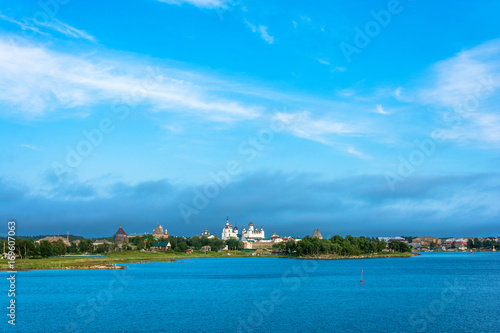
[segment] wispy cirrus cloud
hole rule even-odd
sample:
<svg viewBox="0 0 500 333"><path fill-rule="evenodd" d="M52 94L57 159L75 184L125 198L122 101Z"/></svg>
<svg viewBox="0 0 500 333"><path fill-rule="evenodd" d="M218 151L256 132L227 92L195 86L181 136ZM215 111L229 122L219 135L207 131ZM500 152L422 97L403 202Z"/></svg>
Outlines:
<svg viewBox="0 0 500 333"><path fill-rule="evenodd" d="M227 8L233 0L157 0L160 2L177 5L189 4L197 7L204 8Z"/></svg>
<svg viewBox="0 0 500 333"><path fill-rule="evenodd" d="M0 39L0 100L4 106L3 112L14 112L21 113L28 117L35 117L57 110L69 110L84 106L94 106L127 97L131 100L138 90L143 96L142 103L153 106L158 111L165 110L181 112L189 112L214 121L231 121L239 119L251 119L259 115L258 107L244 105L235 100L217 97L217 85L197 84L195 74L179 72L176 78L164 74L169 69L161 68L147 70L144 64L111 56L112 60L95 56L67 54L50 50L42 46L28 42L20 43Z"/></svg>
<svg viewBox="0 0 500 333"><path fill-rule="evenodd" d="M245 19L245 23L249 26L252 31L252 32L257 33L259 34L261 38L269 44L273 44L274 42L274 37L269 34L268 32L268 28L267 26L259 25L257 26Z"/></svg>
<svg viewBox="0 0 500 333"><path fill-rule="evenodd" d="M329 61L326 59L321 58L317 58L317 61L321 63L322 64L329 66L331 65Z"/></svg>
<svg viewBox="0 0 500 333"><path fill-rule="evenodd" d="M55 31L66 36L79 39L84 39L92 42L96 42L96 38L82 30L78 29L56 19L57 18L52 17L50 21L44 23L40 23L32 18L24 18L20 20L1 14L0 15L0 19L18 25L22 30L27 31L32 31L38 34L48 36L47 30Z"/></svg>
<svg viewBox="0 0 500 333"><path fill-rule="evenodd" d="M390 114L390 113L384 110L381 104L377 104L376 107L376 111L377 113L386 115Z"/></svg>
<svg viewBox="0 0 500 333"><path fill-rule="evenodd" d="M326 118L314 118L311 113L307 111L302 112L292 113L286 113L282 112L275 114L276 118L284 124L286 124L286 130L293 135L298 137L323 143L324 144L329 144L327 137L329 135L358 135L364 132L350 124L336 121Z"/></svg>
<svg viewBox="0 0 500 333"><path fill-rule="evenodd" d="M51 29L70 37L87 39L86 40L94 42L96 41L96 37L92 36L84 31L71 26L54 18L52 20L48 22L45 26Z"/></svg>
<svg viewBox="0 0 500 333"><path fill-rule="evenodd" d="M0 19L5 20L3 21L9 22L15 24L25 31L26 30L32 31L39 34L44 35L48 35L48 34L42 31L37 27L30 24L29 23L28 19L22 19L22 21L14 19L14 18L1 14L0 15Z"/></svg>
<svg viewBox="0 0 500 333"><path fill-rule="evenodd" d="M394 95L399 99L424 104L443 116L443 123L438 125L442 138L460 143L480 144L484 148L491 147L500 148L500 108L498 104L500 100L500 60L500 38L482 44L470 49L464 50L452 57L439 62L433 65L423 80L418 82L415 87L407 89L397 88Z"/></svg>
<svg viewBox="0 0 500 333"><path fill-rule="evenodd" d="M42 150L37 147L32 145L25 144L21 144L22 147L38 151L40 151Z"/></svg>

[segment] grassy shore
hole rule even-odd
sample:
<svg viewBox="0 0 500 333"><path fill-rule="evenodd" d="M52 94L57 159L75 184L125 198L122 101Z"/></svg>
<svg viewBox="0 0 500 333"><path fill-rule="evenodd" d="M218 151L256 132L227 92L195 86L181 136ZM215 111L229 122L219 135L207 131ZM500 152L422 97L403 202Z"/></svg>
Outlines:
<svg viewBox="0 0 500 333"><path fill-rule="evenodd" d="M324 255L308 256L304 256L298 258L300 259L359 259L380 258L384 258L405 257L409 257L414 256L410 253L375 253L373 254L366 254L355 256L342 256L330 254Z"/></svg>
<svg viewBox="0 0 500 333"><path fill-rule="evenodd" d="M108 253L107 257L53 257L41 259L16 259L15 270L19 271L26 270L59 269L119 269L123 267L115 264L147 262L176 260L181 259L204 258L233 258L254 257L250 252L233 251L210 252L206 253L195 251L191 253L178 253L125 251L126 252L118 252ZM344 256L326 255L306 257L302 257L299 259L337 259L370 258L397 257L410 257L411 253L380 253L382 254L352 256L348 257ZM0 260L0 271L5 271L9 270L7 260ZM271 257L294 258L288 255L265 255L263 254L258 257Z"/></svg>
<svg viewBox="0 0 500 333"><path fill-rule="evenodd" d="M53 257L41 259L24 259L16 258L15 269L20 270L45 269L114 269L119 268L113 265L115 264L163 261L194 258L203 258L248 257L252 255L248 252L232 251L211 252L205 253L196 250L191 253L177 253L155 252L123 251L125 252L114 252L110 253L105 257ZM10 270L6 259L0 261L0 271Z"/></svg>

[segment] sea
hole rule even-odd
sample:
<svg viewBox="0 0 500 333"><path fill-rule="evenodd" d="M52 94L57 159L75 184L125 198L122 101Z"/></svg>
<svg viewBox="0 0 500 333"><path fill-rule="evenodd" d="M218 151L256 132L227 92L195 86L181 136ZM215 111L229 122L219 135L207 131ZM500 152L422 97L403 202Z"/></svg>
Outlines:
<svg viewBox="0 0 500 333"><path fill-rule="evenodd" d="M4 297L1 331L34 332L500 332L500 253L458 253L427 253L411 258L348 259L338 260L307 260L272 258L231 258L187 259L179 261L126 264L124 270L46 270L18 272L16 279L16 326L7 324L8 289L7 272L0 272Z"/></svg>

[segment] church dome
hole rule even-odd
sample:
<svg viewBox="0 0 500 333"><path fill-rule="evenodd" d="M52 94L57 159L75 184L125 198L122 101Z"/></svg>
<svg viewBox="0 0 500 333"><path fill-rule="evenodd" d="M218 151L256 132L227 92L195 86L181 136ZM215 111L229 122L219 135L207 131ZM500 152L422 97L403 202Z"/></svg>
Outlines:
<svg viewBox="0 0 500 333"><path fill-rule="evenodd" d="M249 226L254 226L254 223L251 221L249 224Z"/></svg>
<svg viewBox="0 0 500 333"><path fill-rule="evenodd" d="M157 225L158 226L154 229L153 234L163 234L163 230L162 225L161 227L158 223Z"/></svg>

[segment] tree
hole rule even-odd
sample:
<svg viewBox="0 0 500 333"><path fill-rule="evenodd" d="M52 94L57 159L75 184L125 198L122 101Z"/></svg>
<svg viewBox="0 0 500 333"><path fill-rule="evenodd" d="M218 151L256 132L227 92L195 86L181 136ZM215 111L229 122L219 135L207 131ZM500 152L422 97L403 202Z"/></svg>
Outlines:
<svg viewBox="0 0 500 333"><path fill-rule="evenodd" d="M332 243L342 244L342 243L344 239L340 235L336 235L334 236L330 239Z"/></svg>
<svg viewBox="0 0 500 333"><path fill-rule="evenodd" d="M411 252L411 246L405 243L405 242L394 241L389 244L389 248L395 251L396 252Z"/></svg>
<svg viewBox="0 0 500 333"><path fill-rule="evenodd" d="M474 248L474 243L472 239L468 239L467 243L467 247L470 249Z"/></svg>
<svg viewBox="0 0 500 333"><path fill-rule="evenodd" d="M49 241L43 240L45 241L40 242L39 249L40 247L40 254L42 257L43 258L47 258L53 255L53 249L52 245Z"/></svg>
<svg viewBox="0 0 500 333"><path fill-rule="evenodd" d="M227 240L226 239L226 244L230 250L239 250L243 249L244 245L243 242L238 241L237 239L231 238Z"/></svg>
<svg viewBox="0 0 500 333"><path fill-rule="evenodd" d="M341 245L337 243L333 243L331 248L331 252L334 254L341 255L342 251L342 247Z"/></svg>
<svg viewBox="0 0 500 333"><path fill-rule="evenodd" d="M71 243L69 247L68 248L68 253L78 253L79 249L77 245L75 243Z"/></svg>
<svg viewBox="0 0 500 333"><path fill-rule="evenodd" d="M483 245L481 241L477 238L475 238L474 241L474 248L478 248L478 249L483 247Z"/></svg>
<svg viewBox="0 0 500 333"><path fill-rule="evenodd" d="M84 253L92 253L92 241L90 240L81 240L78 246L79 250L79 252L83 254Z"/></svg>
<svg viewBox="0 0 500 333"><path fill-rule="evenodd" d="M199 250L203 246L202 243L202 242L199 236L193 236L191 239L191 245L194 249Z"/></svg>
<svg viewBox="0 0 500 333"><path fill-rule="evenodd" d="M281 243L277 243L273 244L272 248L274 251L281 252L286 252L286 243L284 242L279 242Z"/></svg>
<svg viewBox="0 0 500 333"><path fill-rule="evenodd" d="M216 237L215 237L211 239L210 239L208 244L211 248L211 250L217 252L224 248L226 244L225 243L225 242Z"/></svg>
<svg viewBox="0 0 500 333"><path fill-rule="evenodd" d="M431 250L432 249L435 249L437 247L436 243L432 241L429 246Z"/></svg>
<svg viewBox="0 0 500 333"><path fill-rule="evenodd" d="M55 241L52 245L53 247L53 255L65 255L67 252L67 247L63 242L63 241L59 239L56 243Z"/></svg>
<svg viewBox="0 0 500 333"><path fill-rule="evenodd" d="M154 246L155 238L151 235L147 235L145 236L144 237L144 245L147 250L151 250L149 249Z"/></svg>
<svg viewBox="0 0 500 333"><path fill-rule="evenodd" d="M96 253L105 253L109 252L109 245L107 244L99 244L96 249Z"/></svg>
<svg viewBox="0 0 500 333"><path fill-rule="evenodd" d="M35 246L35 244L32 239L21 239L17 238L15 244L16 242L15 250L16 254L21 258L32 257L36 255Z"/></svg>

